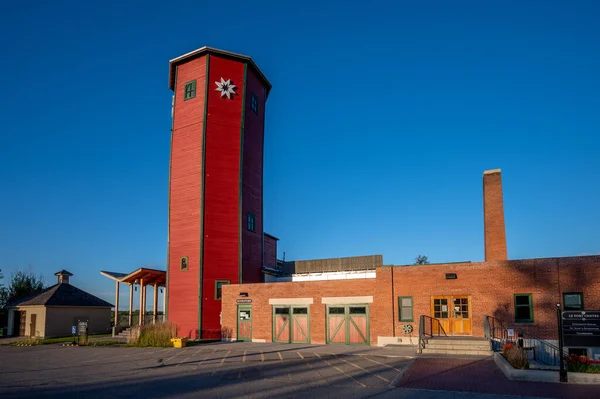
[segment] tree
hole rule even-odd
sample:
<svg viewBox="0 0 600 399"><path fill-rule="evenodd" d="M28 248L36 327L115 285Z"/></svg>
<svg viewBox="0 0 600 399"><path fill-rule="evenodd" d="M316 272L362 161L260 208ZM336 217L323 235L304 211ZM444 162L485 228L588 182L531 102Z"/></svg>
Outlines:
<svg viewBox="0 0 600 399"><path fill-rule="evenodd" d="M429 264L428 257L423 255L418 255L415 260L415 265L420 265Z"/></svg>
<svg viewBox="0 0 600 399"><path fill-rule="evenodd" d="M29 270L30 271L18 271L12 275L11 281L7 287L2 286L0 289L0 308L4 308L9 304L15 301L27 298L27 297L34 296L42 292L44 289L43 276L38 277L34 275L33 271Z"/></svg>

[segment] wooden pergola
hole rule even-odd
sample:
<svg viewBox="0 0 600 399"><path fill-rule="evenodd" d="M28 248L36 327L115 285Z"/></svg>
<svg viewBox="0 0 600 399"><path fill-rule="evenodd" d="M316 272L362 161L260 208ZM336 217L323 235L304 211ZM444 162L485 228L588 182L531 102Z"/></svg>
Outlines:
<svg viewBox="0 0 600 399"><path fill-rule="evenodd" d="M129 285L129 326L132 327L133 305L133 295L134 285L140 285L140 308L139 325L144 324L146 308L146 293L147 286L153 286L154 290L153 301L153 324L157 323L158 303L158 296L157 294L159 286L163 288L163 307L165 303L166 293L166 271L147 268L142 267L128 274L116 272L101 271L100 273L104 276L114 280L116 285L114 324L116 328L118 321L119 297L119 292L120 282Z"/></svg>

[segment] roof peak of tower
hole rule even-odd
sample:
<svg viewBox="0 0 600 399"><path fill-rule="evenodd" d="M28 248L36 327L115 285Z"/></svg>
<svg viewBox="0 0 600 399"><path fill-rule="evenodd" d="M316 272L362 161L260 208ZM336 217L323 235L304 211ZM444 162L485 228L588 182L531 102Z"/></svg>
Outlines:
<svg viewBox="0 0 600 399"><path fill-rule="evenodd" d="M260 78L265 84L268 95L272 86L266 77L250 56L219 49L207 46L205 46L192 51L170 60L169 63L169 88L174 91L175 77L175 67L184 62L206 54L212 54L234 59L246 62L254 68Z"/></svg>

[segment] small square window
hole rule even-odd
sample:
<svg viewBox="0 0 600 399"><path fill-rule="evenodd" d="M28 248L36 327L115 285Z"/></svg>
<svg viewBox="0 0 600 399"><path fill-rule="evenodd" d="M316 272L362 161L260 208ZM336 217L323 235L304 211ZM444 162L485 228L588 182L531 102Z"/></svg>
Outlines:
<svg viewBox="0 0 600 399"><path fill-rule="evenodd" d="M258 102L259 102L258 98L253 92L251 95L251 108L254 113L258 114L258 110L259 106Z"/></svg>
<svg viewBox="0 0 600 399"><path fill-rule="evenodd" d="M185 256L180 258L180 270L183 271L187 271L189 267L189 260L187 256Z"/></svg>
<svg viewBox="0 0 600 399"><path fill-rule="evenodd" d="M222 298L222 286L230 284L230 281L228 280L216 280L215 283L215 300L221 300Z"/></svg>
<svg viewBox="0 0 600 399"><path fill-rule="evenodd" d="M191 99L196 97L196 80L189 82L185 84L184 93L184 100L186 100Z"/></svg>
<svg viewBox="0 0 600 399"><path fill-rule="evenodd" d="M515 294L514 298L515 308L515 322L527 323L531 323L534 321L533 312L533 307L532 294Z"/></svg>
<svg viewBox="0 0 600 399"><path fill-rule="evenodd" d="M413 311L413 297L398 297L399 321L409 322L414 322Z"/></svg>
<svg viewBox="0 0 600 399"><path fill-rule="evenodd" d="M250 213L248 213L247 218L247 230L250 231L255 232L256 230L256 217L254 214Z"/></svg>
<svg viewBox="0 0 600 399"><path fill-rule="evenodd" d="M566 311L577 311L584 310L583 293L570 292L572 293L563 293L563 297L564 309Z"/></svg>

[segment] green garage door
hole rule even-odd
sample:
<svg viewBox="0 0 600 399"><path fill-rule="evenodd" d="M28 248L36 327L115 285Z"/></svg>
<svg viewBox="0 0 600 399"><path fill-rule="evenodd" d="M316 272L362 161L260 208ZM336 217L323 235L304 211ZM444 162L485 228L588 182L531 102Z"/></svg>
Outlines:
<svg viewBox="0 0 600 399"><path fill-rule="evenodd" d="M290 343L310 343L310 320L308 306L273 306L273 342Z"/></svg>
<svg viewBox="0 0 600 399"><path fill-rule="evenodd" d="M350 305L327 305L327 344L369 345L369 334L368 305L362 304L354 304Z"/></svg>

